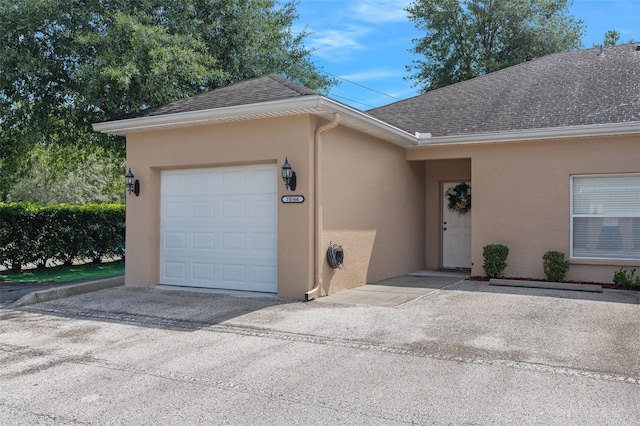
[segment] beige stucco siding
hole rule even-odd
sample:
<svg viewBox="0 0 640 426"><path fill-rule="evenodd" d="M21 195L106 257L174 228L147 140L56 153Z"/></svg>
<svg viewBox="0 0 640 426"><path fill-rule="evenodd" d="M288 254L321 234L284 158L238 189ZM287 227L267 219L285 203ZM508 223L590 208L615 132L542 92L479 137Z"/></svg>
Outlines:
<svg viewBox="0 0 640 426"><path fill-rule="evenodd" d="M426 267L437 268L442 265L442 182L470 180L473 189L472 226L472 275L483 275L482 249L486 244L500 243L509 246L510 253L506 275L543 279L542 256L548 250L570 251L570 177L574 174L640 173L640 141L637 136L567 139L420 147L406 149L340 125L321 134L319 159L322 230L320 250L323 291L331 293ZM314 131L328 122L309 115L286 117L138 132L127 134L127 163L141 184L140 197L127 196L126 284L145 286L159 284L161 177L163 170L220 167L256 164L276 164L278 171L286 156L297 175L297 189L291 193L278 177L278 292L280 296L302 299L315 283ZM573 259L568 279L607 282L619 266L639 266L639 262L591 261ZM330 242L342 244L345 254L345 267L341 270L332 270L323 257ZM304 195L305 203L285 205L279 201L282 195Z"/></svg>
<svg viewBox="0 0 640 426"><path fill-rule="evenodd" d="M141 184L140 197L127 196L127 243L126 284L145 286L159 284L161 176L162 170L219 167L253 164L277 164L279 168L286 156L297 176L297 189L293 192L286 190L282 181L278 180L278 292L280 296L302 299L314 284L314 131L327 122L305 115L300 116L132 133L127 136L127 163ZM332 293L424 267L424 241L425 183L424 164L407 162L404 149L384 141L339 126L323 134L320 160L323 213L322 264L325 292ZM336 272L328 266L323 254L331 241L343 244L346 256L345 268ZM282 204L279 197L296 194L305 196L304 204Z"/></svg>
<svg viewBox="0 0 640 426"><path fill-rule="evenodd" d="M323 233L322 246L325 251L332 241L342 245L345 253L345 265L343 270L333 270L324 262L323 274L325 290L332 293L366 283L418 270L424 267L424 181L424 164L406 162L405 149L342 127L338 127L322 136L321 173L323 208Z"/></svg>
<svg viewBox="0 0 640 426"><path fill-rule="evenodd" d="M140 182L141 188L140 197L127 196L127 211L126 284L145 286L159 284L160 175L162 170L169 169L230 166L252 164L278 164L278 169L286 156L297 174L298 187L295 193L307 196L312 193L312 157L313 131L309 116L302 115L293 117L259 120L248 122L198 126L127 134L127 164ZM313 202L285 205L278 203L278 294L284 297L302 298L305 292L312 286L313 264ZM279 178L278 185L279 197L291 194Z"/></svg>
<svg viewBox="0 0 640 426"><path fill-rule="evenodd" d="M483 275L482 262L482 248L488 244L499 243L507 245L510 250L506 274L510 276L544 278L542 267L542 255L549 250L563 251L568 257L570 250L570 176L584 174L635 173L640 172L640 141L637 136L556 140L420 148L407 150L408 160L432 160L458 158L470 158L473 193L472 222L472 235L473 275ZM567 279L603 282L611 282L614 270L621 265L638 265L638 262L620 261L586 261L573 260ZM437 176L428 175L428 179L437 179ZM428 186L434 183L427 181Z"/></svg>

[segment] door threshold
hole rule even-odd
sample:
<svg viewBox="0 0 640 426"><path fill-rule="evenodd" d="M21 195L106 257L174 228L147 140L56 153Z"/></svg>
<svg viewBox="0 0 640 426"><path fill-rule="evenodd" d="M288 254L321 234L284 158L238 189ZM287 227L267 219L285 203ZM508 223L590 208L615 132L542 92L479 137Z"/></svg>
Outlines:
<svg viewBox="0 0 640 426"><path fill-rule="evenodd" d="M457 276L466 278L470 276L471 269L449 269L442 268L438 269L427 269L414 272L407 274L413 276L421 277L436 276Z"/></svg>

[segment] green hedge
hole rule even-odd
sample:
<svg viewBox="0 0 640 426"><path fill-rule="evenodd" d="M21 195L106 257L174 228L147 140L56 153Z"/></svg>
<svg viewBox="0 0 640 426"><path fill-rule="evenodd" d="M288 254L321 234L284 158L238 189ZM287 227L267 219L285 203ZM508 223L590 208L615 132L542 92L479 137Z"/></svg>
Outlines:
<svg viewBox="0 0 640 426"><path fill-rule="evenodd" d="M42 206L25 203L0 203L0 263L13 270L17 270L28 264L35 264L40 267L44 267L48 261L61 262L68 265L77 260L91 260L98 263L105 257L124 256L125 206L120 204L93 204L81 206L66 205Z"/></svg>

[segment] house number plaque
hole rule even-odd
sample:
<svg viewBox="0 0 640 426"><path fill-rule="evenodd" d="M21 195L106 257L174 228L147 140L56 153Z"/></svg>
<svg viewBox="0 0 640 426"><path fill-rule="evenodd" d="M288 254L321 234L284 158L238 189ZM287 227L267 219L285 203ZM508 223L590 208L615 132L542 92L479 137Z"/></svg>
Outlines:
<svg viewBox="0 0 640 426"><path fill-rule="evenodd" d="M285 196L281 197L282 203L303 203L305 199L304 196L300 195L291 195L289 196Z"/></svg>

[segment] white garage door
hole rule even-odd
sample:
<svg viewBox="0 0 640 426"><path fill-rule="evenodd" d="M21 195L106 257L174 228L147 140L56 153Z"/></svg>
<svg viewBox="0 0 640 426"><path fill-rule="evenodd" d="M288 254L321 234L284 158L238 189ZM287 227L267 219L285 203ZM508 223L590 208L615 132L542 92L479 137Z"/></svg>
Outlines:
<svg viewBox="0 0 640 426"><path fill-rule="evenodd" d="M277 165L254 165L250 166L163 171L161 175L161 207L160 280L161 284L277 293Z"/></svg>

